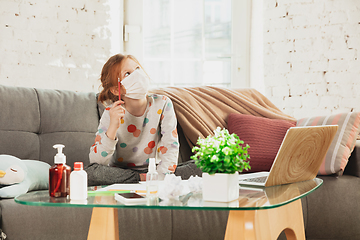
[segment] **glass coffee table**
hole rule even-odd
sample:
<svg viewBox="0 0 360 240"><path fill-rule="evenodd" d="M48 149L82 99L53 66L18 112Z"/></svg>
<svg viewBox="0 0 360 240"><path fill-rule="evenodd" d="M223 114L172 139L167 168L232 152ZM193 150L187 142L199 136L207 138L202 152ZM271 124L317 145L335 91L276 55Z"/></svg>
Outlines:
<svg viewBox="0 0 360 240"><path fill-rule="evenodd" d="M16 197L15 202L26 205L37 206L76 207L93 208L91 220L88 235L88 240L99 239L115 240L119 239L118 216L117 208L136 208L159 209L186 210L228 210L229 213L225 236L225 239L272 239L276 240L280 233L284 230L288 240L305 239L301 198L309 194L318 188L324 182L320 179L317 178L307 181L284 185L264 188L250 187L242 185L239 187L240 197L236 200L228 203L208 202L202 200L202 195L190 193L185 196L181 196L177 201L160 201L159 205L154 206L140 205L125 205L115 200L114 195L102 195L88 196L88 200L81 202L75 202L71 201L67 198L53 198L49 197L48 191L40 191L30 192Z"/></svg>

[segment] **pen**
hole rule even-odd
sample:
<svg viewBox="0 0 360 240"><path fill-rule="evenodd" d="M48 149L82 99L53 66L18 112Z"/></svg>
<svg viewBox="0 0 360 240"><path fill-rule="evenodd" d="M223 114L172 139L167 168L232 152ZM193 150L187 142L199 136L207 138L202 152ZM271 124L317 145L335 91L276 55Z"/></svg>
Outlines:
<svg viewBox="0 0 360 240"><path fill-rule="evenodd" d="M135 191L127 190L122 190L118 191L114 190L115 191L88 191L88 196L110 196L115 194L116 193L130 193Z"/></svg>
<svg viewBox="0 0 360 240"><path fill-rule="evenodd" d="M110 189L106 191L119 192L127 191L135 193L146 193L146 190L128 190L114 189Z"/></svg>
<svg viewBox="0 0 360 240"><path fill-rule="evenodd" d="M112 190L102 191L88 191L88 195L91 196L101 196L114 195L116 193L146 193L146 190L122 190L110 189Z"/></svg>
<svg viewBox="0 0 360 240"><path fill-rule="evenodd" d="M119 96L119 100L121 100L121 93L120 86L121 88L120 78L118 78L118 86Z"/></svg>

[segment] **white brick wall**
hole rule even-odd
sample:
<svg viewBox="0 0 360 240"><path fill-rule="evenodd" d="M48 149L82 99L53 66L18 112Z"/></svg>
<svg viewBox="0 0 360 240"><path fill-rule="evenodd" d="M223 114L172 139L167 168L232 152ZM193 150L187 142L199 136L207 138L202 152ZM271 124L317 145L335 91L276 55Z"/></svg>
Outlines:
<svg viewBox="0 0 360 240"><path fill-rule="evenodd" d="M298 118L322 114L351 111L360 111L360 0L253 0L253 7L262 7L258 15L262 15L264 32L255 36L252 42L262 37L264 66L262 68L265 86L265 95L284 112ZM103 64L111 54L111 33L108 26L110 14L109 0L53 0L49 1L35 0L30 1L10 0L0 0L0 84L19 86L64 89L80 91L97 91L100 83L98 79ZM252 64L258 63L259 56L252 60ZM263 81L253 82L260 86ZM259 72L255 65L253 71ZM257 49L255 44L251 50Z"/></svg>
<svg viewBox="0 0 360 240"><path fill-rule="evenodd" d="M264 13L263 17L264 29L264 70L265 94L273 103L286 113L297 118L312 116L322 114L326 115L341 112L360 111L360 0L264 0Z"/></svg>
<svg viewBox="0 0 360 240"><path fill-rule="evenodd" d="M26 1L12 0L0 0L0 84L16 86L64 89L79 91L97 91L100 84L99 77L102 66L110 55L110 33L108 27L109 13L110 9L108 4L110 0L94 0L90 1L80 0L53 0L49 1L37 0Z"/></svg>

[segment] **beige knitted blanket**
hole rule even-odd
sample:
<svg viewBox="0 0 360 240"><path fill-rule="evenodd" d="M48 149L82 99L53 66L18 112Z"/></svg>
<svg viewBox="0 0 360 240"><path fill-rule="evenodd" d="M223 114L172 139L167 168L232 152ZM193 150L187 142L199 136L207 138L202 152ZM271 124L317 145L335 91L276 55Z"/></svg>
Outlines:
<svg viewBox="0 0 360 240"><path fill-rule="evenodd" d="M297 120L285 114L281 111L271 102L266 97L256 90L250 88L233 90L224 88L205 86L200 87L183 88L175 87L171 87L152 90L151 92L167 96L172 100L177 118L178 122L182 128L185 136L191 148L196 144L198 137L205 137L212 133L218 126L222 128L227 128L227 118L230 113L234 113L249 114L274 119L281 119L295 121Z"/></svg>

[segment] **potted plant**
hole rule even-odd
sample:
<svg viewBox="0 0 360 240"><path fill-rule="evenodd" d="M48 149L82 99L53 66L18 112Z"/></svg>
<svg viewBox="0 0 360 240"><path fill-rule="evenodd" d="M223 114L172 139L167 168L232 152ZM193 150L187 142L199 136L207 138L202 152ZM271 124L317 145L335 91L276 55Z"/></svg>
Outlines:
<svg viewBox="0 0 360 240"><path fill-rule="evenodd" d="M190 158L195 160L195 164L203 171L203 199L207 201L229 202L239 198L239 187L238 172L250 169L249 161L247 160L250 158L248 151L249 145L243 146L244 142L234 133L230 135L227 129L221 129L219 126L214 132L213 136L210 135L204 139L200 138L196 141L198 146L193 146L192 151L196 153Z"/></svg>

